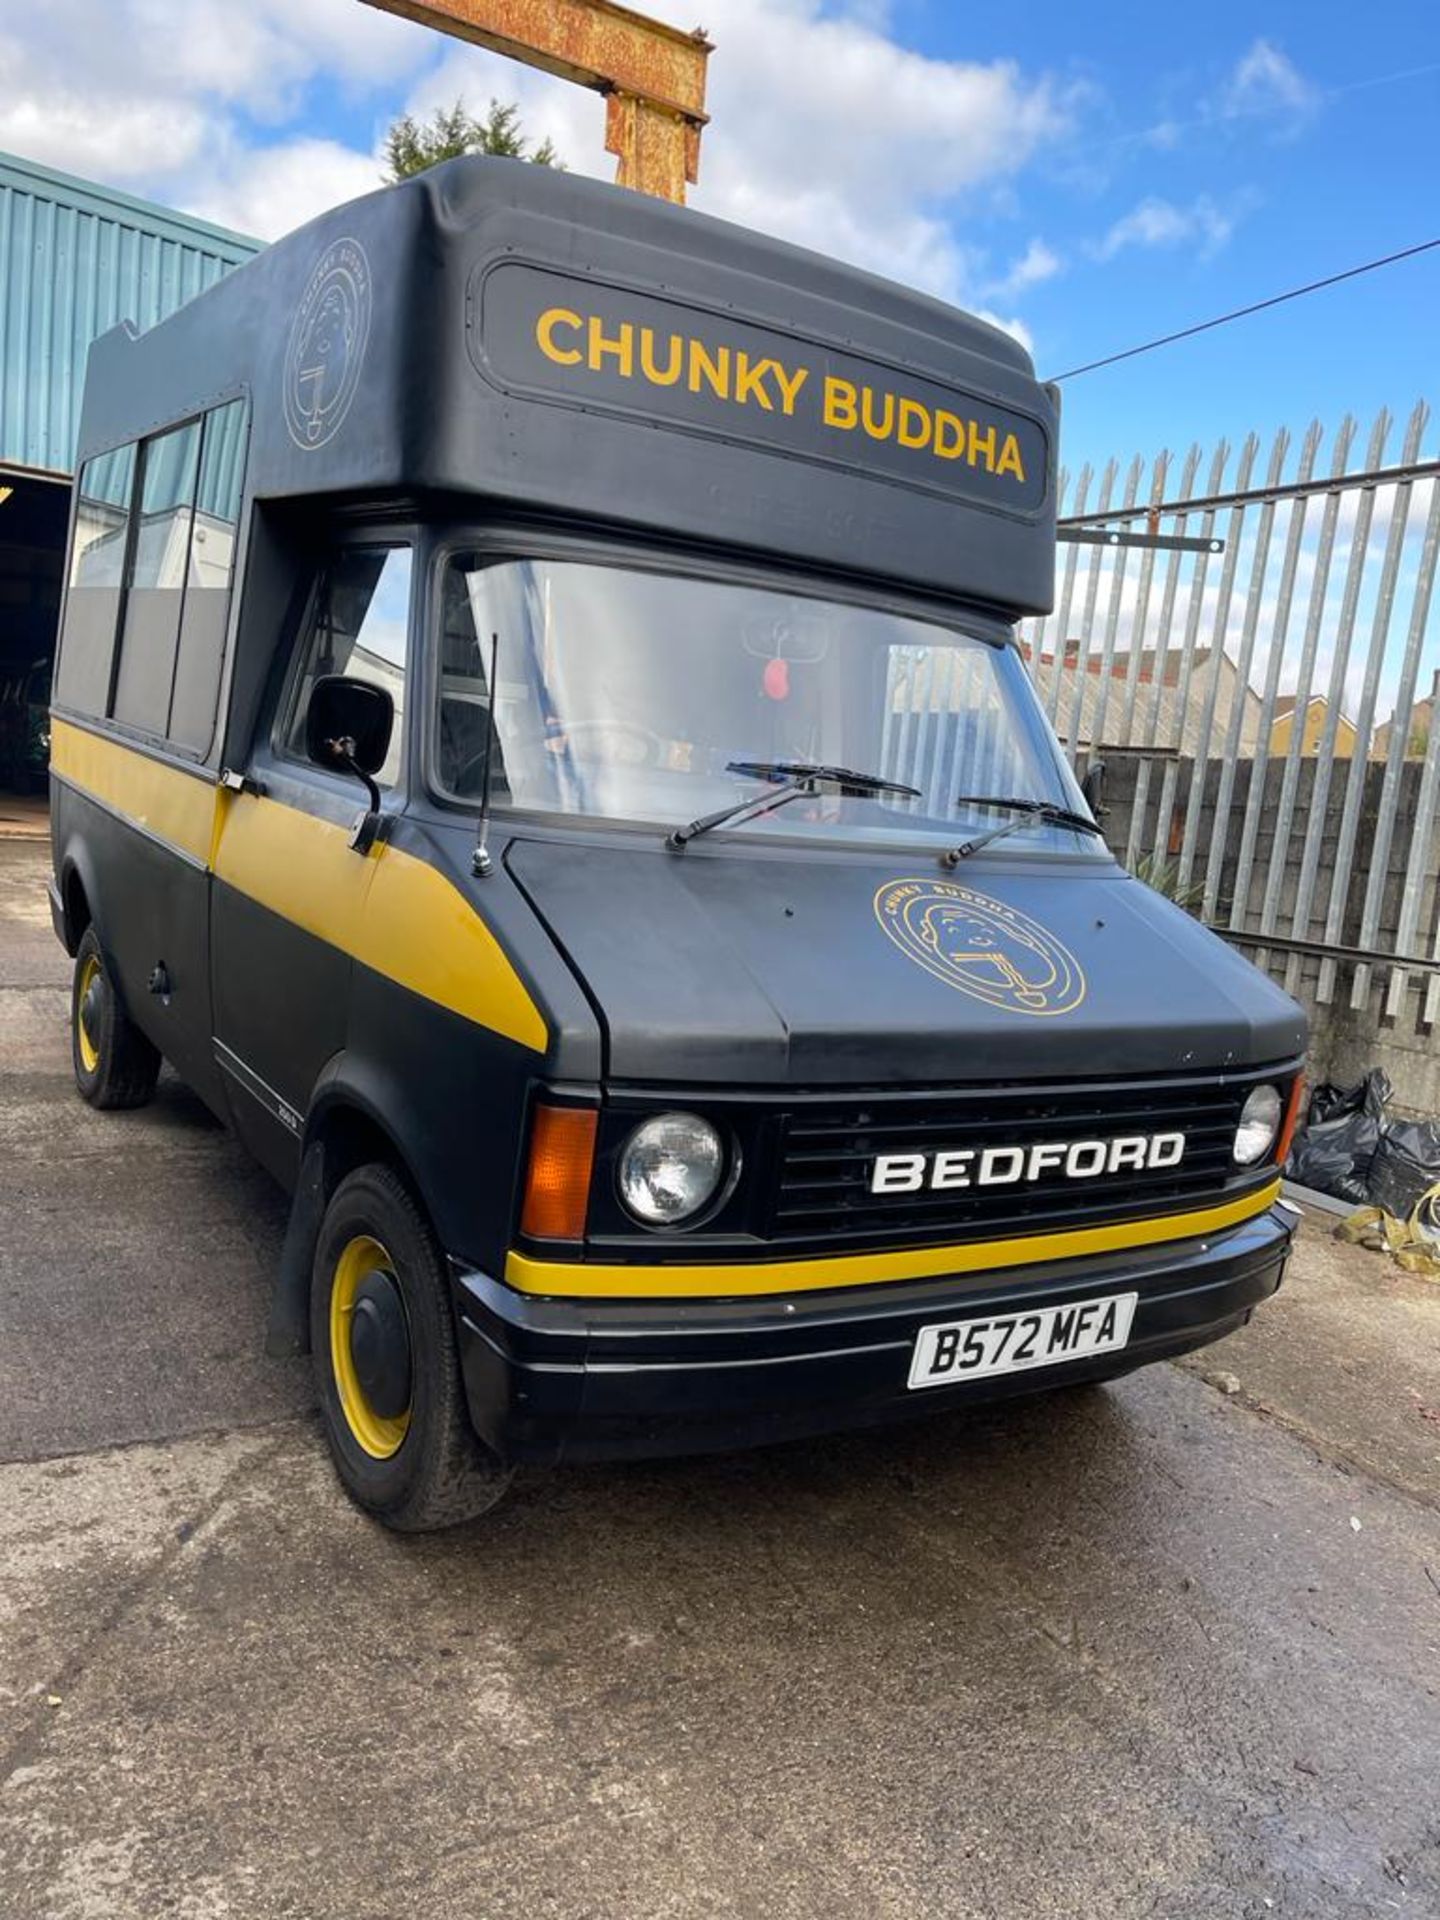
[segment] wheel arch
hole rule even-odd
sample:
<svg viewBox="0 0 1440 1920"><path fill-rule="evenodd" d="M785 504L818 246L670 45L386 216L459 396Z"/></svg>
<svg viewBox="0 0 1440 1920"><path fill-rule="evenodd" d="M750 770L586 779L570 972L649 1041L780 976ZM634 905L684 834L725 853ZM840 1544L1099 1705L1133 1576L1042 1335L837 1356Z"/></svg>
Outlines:
<svg viewBox="0 0 1440 1920"><path fill-rule="evenodd" d="M414 1163L381 1099L356 1075L354 1058L346 1052L327 1064L310 1106L303 1137L301 1163L272 1299L266 1342L268 1353L282 1355L303 1353L309 1350L308 1298L315 1250L325 1210L343 1178L360 1166L377 1162L388 1165L403 1182L438 1240L436 1217Z"/></svg>
<svg viewBox="0 0 1440 1920"><path fill-rule="evenodd" d="M66 950L73 960L87 930L92 927L107 958L107 976L110 988L123 1008L132 1019L139 992L131 993L113 960L106 933L108 920L99 870L84 839L77 835L70 840L58 865L57 887L60 895Z"/></svg>
<svg viewBox="0 0 1440 1920"><path fill-rule="evenodd" d="M59 865L57 884L63 920L63 941L69 955L73 959L86 930L95 920L94 904L96 893L94 874L87 871L89 864L81 848L69 847Z"/></svg>
<svg viewBox="0 0 1440 1920"><path fill-rule="evenodd" d="M313 1143L322 1147L326 1163L326 1200L349 1171L371 1161L385 1162L402 1178L434 1231L437 1220L413 1154L404 1143L403 1108L398 1109L364 1084L362 1077L355 1073L353 1056L346 1052L326 1067L307 1114L302 1150L307 1152Z"/></svg>

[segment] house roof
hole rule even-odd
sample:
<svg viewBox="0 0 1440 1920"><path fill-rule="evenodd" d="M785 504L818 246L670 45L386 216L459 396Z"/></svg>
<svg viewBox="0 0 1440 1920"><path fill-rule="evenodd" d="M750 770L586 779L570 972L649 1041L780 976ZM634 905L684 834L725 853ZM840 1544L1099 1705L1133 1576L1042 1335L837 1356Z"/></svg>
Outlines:
<svg viewBox="0 0 1440 1920"><path fill-rule="evenodd" d="M1156 664L1159 657L1159 649L1143 648L1140 653L1136 679L1138 684L1152 684L1156 677ZM1181 678L1182 650L1177 647L1165 650L1162 685L1175 687ZM1111 679L1128 680L1131 671L1132 651L1117 649L1111 658L1110 675ZM1081 650L1081 640L1073 638L1065 640L1062 671L1078 662ZM1206 665L1217 650L1210 647L1198 647L1191 653L1192 671ZM1103 653L1093 652L1085 657L1085 672L1094 677L1102 677ZM1042 653L1034 663L1043 666L1056 666L1057 658L1054 653ZM1234 667L1222 649L1219 655L1226 666Z"/></svg>
<svg viewBox="0 0 1440 1920"><path fill-rule="evenodd" d="M1278 719L1292 713L1297 705L1297 695L1279 695L1274 704L1274 717ZM1328 697L1319 693L1313 693L1306 700L1306 710L1318 706L1322 708L1328 707ZM1342 710L1341 719L1347 718Z"/></svg>

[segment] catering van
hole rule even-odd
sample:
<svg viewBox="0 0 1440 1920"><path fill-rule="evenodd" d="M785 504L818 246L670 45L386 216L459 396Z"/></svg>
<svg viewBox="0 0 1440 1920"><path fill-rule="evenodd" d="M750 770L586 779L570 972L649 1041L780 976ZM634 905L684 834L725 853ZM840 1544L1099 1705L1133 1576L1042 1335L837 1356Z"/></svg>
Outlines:
<svg viewBox="0 0 1440 1920"><path fill-rule="evenodd" d="M143 1104L166 1060L293 1195L267 1335L273 1352L308 1351L339 1478L363 1508L399 1529L456 1522L492 1504L517 1463L731 1448L1107 1378L1230 1332L1279 1286L1291 1237L1278 1179L1298 1096L1305 1034L1300 1009L1232 949L1117 865L1031 688L1015 627L1053 594L1057 401L1013 339L930 298L693 212L547 169L473 158L355 201L285 238L146 334L117 328L91 351L52 718L53 922L74 962L72 1049L79 1092L100 1109Z"/></svg>

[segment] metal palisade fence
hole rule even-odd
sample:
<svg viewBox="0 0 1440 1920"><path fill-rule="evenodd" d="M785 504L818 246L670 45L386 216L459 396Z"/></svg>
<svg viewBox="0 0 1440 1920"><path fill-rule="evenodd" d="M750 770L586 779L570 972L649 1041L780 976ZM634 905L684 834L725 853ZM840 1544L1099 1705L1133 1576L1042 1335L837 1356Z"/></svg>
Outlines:
<svg viewBox="0 0 1440 1920"><path fill-rule="evenodd" d="M1384 411L1363 443L1348 415L1328 439L1317 421L1296 441L1282 429L1265 452L1254 434L1239 448L1143 461L1061 477L1062 532L1055 612L1024 624L1022 642L1041 697L1077 769L1104 760L1110 844L1308 1001L1323 1027L1345 1006L1373 1033L1401 1027L1422 1043L1440 1013L1436 835L1440 777L1440 608L1433 595L1440 538L1440 473L1425 402L1416 404L1400 436ZM1112 533L1181 539L1184 547L1106 545Z"/></svg>

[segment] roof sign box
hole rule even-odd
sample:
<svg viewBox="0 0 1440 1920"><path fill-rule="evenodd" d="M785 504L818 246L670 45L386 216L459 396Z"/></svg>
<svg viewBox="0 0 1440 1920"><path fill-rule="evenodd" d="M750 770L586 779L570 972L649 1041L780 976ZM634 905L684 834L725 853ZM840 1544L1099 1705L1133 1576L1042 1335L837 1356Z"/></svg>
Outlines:
<svg viewBox="0 0 1440 1920"><path fill-rule="evenodd" d="M245 392L253 396L248 486L255 499L448 497L447 512L545 516L671 542L695 543L955 596L1004 616L1049 608L1053 596L1056 394L1039 383L1020 344L945 304L768 237L647 197L553 170L482 157L457 160L333 210L279 241L145 336L114 330L91 353L82 446L96 453Z"/></svg>

